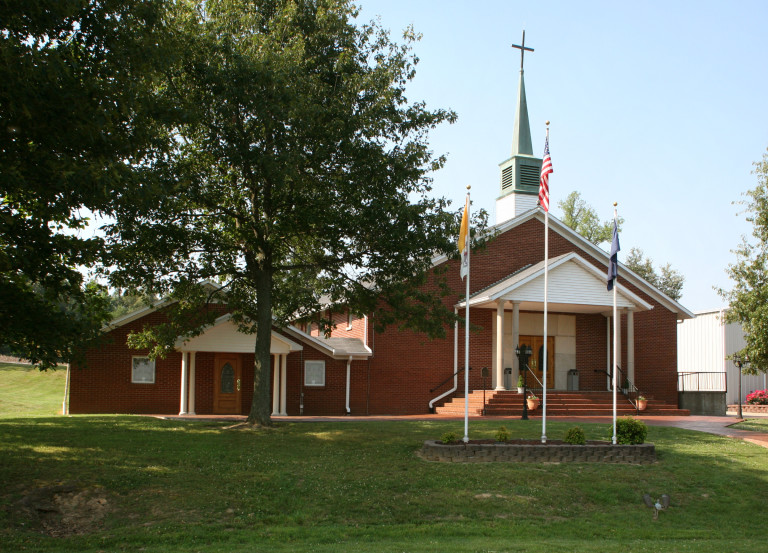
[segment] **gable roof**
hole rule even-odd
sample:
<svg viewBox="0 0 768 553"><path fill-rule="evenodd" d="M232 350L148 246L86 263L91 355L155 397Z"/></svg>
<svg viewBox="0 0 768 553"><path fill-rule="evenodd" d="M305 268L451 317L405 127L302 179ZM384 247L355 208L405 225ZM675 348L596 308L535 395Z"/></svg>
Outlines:
<svg viewBox="0 0 768 553"><path fill-rule="evenodd" d="M215 320L213 324L206 327L201 334L191 337L180 337L176 339L175 348L180 351L198 351L237 353L254 353L256 335L240 332L235 324L231 320L232 314L225 314ZM304 349L301 345L273 330L271 334L270 354L286 354Z"/></svg>
<svg viewBox="0 0 768 553"><path fill-rule="evenodd" d="M548 301L550 310L585 313L599 313L611 308L613 304L613 294L606 289L604 276L599 269L574 252L549 259L548 278ZM537 310L543 303L544 289L544 261L527 266L495 283L470 295L470 306L496 308L497 300L515 301L520 303L523 310ZM630 308L636 311L651 310L653 306L624 287L617 286L617 307L622 308Z"/></svg>
<svg viewBox="0 0 768 553"><path fill-rule="evenodd" d="M678 320L688 319L695 316L692 312L648 282L621 263L619 263L619 290L621 290L621 284L622 280L629 282L667 309L677 315ZM550 214L549 219L549 228L587 254L604 263L607 271L610 254L588 240ZM538 219L543 225L545 216L544 212L539 206L514 218L487 229L489 235L506 233L533 219ZM433 266L446 262L448 257L444 255L432 259Z"/></svg>
<svg viewBox="0 0 768 553"><path fill-rule="evenodd" d="M290 325L282 329L285 333L319 350L336 359L366 359L372 356L373 351L358 338L329 338L312 336L304 332L293 326Z"/></svg>
<svg viewBox="0 0 768 553"><path fill-rule="evenodd" d="M179 300L163 299L151 305L143 307L114 319L102 327L101 332L107 332L120 327L177 302ZM210 292L215 292L223 288L216 284L206 280L202 284L204 288Z"/></svg>

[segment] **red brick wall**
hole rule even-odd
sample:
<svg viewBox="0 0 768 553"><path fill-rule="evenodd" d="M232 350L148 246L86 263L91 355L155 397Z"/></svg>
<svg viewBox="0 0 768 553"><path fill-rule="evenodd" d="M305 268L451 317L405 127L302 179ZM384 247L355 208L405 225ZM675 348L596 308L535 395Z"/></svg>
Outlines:
<svg viewBox="0 0 768 553"><path fill-rule="evenodd" d="M89 351L86 357L87 367L74 367L71 372L70 413L178 413L180 401L181 354L176 352L156 361L154 384L144 384L132 383L132 357L138 355L148 355L148 350L131 350L124 343L130 331L139 331L146 324L158 324L166 321L161 313L156 312L110 332L106 335L107 341L100 348Z"/></svg>
<svg viewBox="0 0 768 553"><path fill-rule="evenodd" d="M453 380L433 392L429 390L453 374L453 328L449 329L445 339L430 340L424 335L390 329L374 335L371 327L369 345L374 351L371 367L370 413L412 414L425 413L430 400L453 386ZM635 364L636 384L645 394L676 404L676 316L633 286L627 288L654 306L651 311L635 313ZM483 251L472 255L471 293L497 282L523 267L543 260L543 222L533 219L499 236ZM587 390L606 390L606 374L593 371L605 368L607 356L606 331L608 320L602 314L592 315L576 315L577 350L576 367L580 373L580 388ZM492 322L495 310L472 309L470 315L471 323L480 327L470 335L470 389L482 388L480 368L492 366ZM550 229L549 244L550 258L573 251L602 270L606 266ZM459 275L458 260L446 261L448 285L457 293L444 299L446 306L453 307L463 295L465 286ZM464 329L459 328L458 368L464 365ZM622 335L622 368L626 367L626 315ZM463 375L459 383L459 392L463 392Z"/></svg>
<svg viewBox="0 0 768 553"><path fill-rule="evenodd" d="M454 328L448 328L445 338L432 340L421 334L389 328L383 332L374 332L375 312L368 327L368 343L375 355L368 361L353 361L351 369L350 414L427 414L429 401L453 386ZM112 343L88 353L89 367L72 371L71 412L179 413L181 354L174 353L156 363L156 384L131 384L131 356L144 353L131 351L124 344L127 333L141 328L144 324L162 322L162 314L155 313L111 332ZM635 314L635 364L636 384L644 393L672 403L676 403L676 316L630 284L629 289L654 306L653 310ZM292 415L345 415L346 361L333 359L305 343L304 350L290 355L288 360L287 412ZM472 254L471 291L477 291L508 276L526 265L538 263L543 257L543 224L535 218L499 236L483 252ZM593 371L605 368L607 355L606 338L607 319L601 315L576 315L576 367L580 373L580 388L606 390L605 374ZM482 388L481 367L492 368L493 344L492 322L496 310L472 309L470 317L474 328L470 340L470 389ZM196 413L212 413L214 353L201 353L196 356ZM304 387L303 362L309 359L326 360L326 382L324 387ZM464 284L459 277L458 259L444 263L448 284L455 293L444 299L445 305L452 309L464 291ZM253 354L242 354L241 360L243 382L242 413L248 413L252 399ZM550 257L574 251L602 270L605 266L550 230ZM365 319L354 317L353 330L347 331L346 311L333 315L337 325L332 336L364 337ZM458 367L464 365L464 328L460 326L458 332ZM622 367L626 367L626 317L622 317ZM463 373L459 378L459 391L463 392ZM448 383L431 391L447 378Z"/></svg>

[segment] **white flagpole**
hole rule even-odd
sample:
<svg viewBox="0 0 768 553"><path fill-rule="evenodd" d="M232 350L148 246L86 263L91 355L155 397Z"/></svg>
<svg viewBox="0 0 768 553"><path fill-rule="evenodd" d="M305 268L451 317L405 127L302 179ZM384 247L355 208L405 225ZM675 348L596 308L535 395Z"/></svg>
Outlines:
<svg viewBox="0 0 768 553"><path fill-rule="evenodd" d="M612 412L613 432L612 441L613 445L617 445L617 384L618 362L618 328L617 305L617 296L618 276L614 277L613 290L613 368L612 372L613 384L613 407ZM617 220L617 205L614 201L614 225Z"/></svg>
<svg viewBox="0 0 768 553"><path fill-rule="evenodd" d="M469 303L470 283L470 260L471 244L469 228L468 226L466 239L467 259L466 289L465 292L465 360L464 364L465 380L465 434L463 440L467 444L469 440L468 428L469 416L469 357L469 311L470 307ZM471 186L467 185L467 196L466 205L470 206L470 195L469 191ZM467 218L469 221L469 206L467 209Z"/></svg>
<svg viewBox="0 0 768 553"><path fill-rule="evenodd" d="M543 347L543 381L542 404L542 431L541 442L545 444L547 440L546 433L547 395L548 352L548 256L548 233L549 219L548 215L549 211L547 206L545 213L545 229L544 252L544 298ZM546 140L548 145L549 129L547 125L546 134Z"/></svg>
<svg viewBox="0 0 768 553"><path fill-rule="evenodd" d="M544 342L543 347L543 388L542 411L542 431L541 442L546 444L546 424L547 402L547 384L548 362L548 349L547 345L548 327L548 211L545 211L545 248L544 257L545 261L544 282L544 312L543 335Z"/></svg>

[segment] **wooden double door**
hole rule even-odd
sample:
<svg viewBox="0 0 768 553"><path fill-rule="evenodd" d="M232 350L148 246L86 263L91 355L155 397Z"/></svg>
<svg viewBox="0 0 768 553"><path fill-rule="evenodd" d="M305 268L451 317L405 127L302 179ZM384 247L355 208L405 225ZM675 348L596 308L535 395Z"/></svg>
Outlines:
<svg viewBox="0 0 768 553"><path fill-rule="evenodd" d="M240 414L242 410L241 405L242 377L242 371L239 354L216 354L214 363L215 377L213 411L217 414Z"/></svg>
<svg viewBox="0 0 768 553"><path fill-rule="evenodd" d="M548 362L544 364L544 340L543 336L521 336L519 338L520 345L527 345L531 347L533 354L529 360L528 365L531 371L540 382L544 383L544 368L546 365L547 373L547 388L550 389L554 388L554 375L555 341L553 336L547 337L547 354ZM532 379L529 373L527 385L530 387L540 387L539 383Z"/></svg>

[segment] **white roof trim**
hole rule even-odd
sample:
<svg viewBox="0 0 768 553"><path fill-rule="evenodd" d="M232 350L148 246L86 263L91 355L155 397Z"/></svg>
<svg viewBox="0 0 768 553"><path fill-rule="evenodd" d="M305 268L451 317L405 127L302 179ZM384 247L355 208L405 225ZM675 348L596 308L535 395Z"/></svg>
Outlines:
<svg viewBox="0 0 768 553"><path fill-rule="evenodd" d="M113 330L140 318L174 303L178 300L167 300L162 300L150 306L146 306L138 309L132 312L112 320L107 324L102 327L101 332L107 332ZM203 286L209 289L218 290L222 288L222 287L210 281L207 280L202 282Z"/></svg>
<svg viewBox="0 0 768 553"><path fill-rule="evenodd" d="M544 262L542 261L506 278L501 281L475 293L469 300L470 306L493 302L495 302L510 293L521 288L527 284L542 278L544 274ZM605 283L605 277L599 269L574 252L549 259L549 268L550 272L568 263L574 263L601 283ZM619 284L617 291L620 296L639 310L651 310L654 306ZM455 306L462 307L466 304L462 301ZM580 305L576 300L572 305Z"/></svg>
<svg viewBox="0 0 768 553"><path fill-rule="evenodd" d="M294 326L290 325L282 329L288 333L310 345L316 349L323 351L328 355L336 359L348 359L351 357L354 359L366 359L373 355L373 351L366 345L362 343L365 353L358 353L351 355L346 351L340 350L335 348L325 341L324 339L312 336L300 330Z"/></svg>
<svg viewBox="0 0 768 553"><path fill-rule="evenodd" d="M621 263L619 263L619 283L624 279L646 293L664 307L677 314L679 319L693 318L695 314L659 290ZM603 250L579 234L555 217L549 214L549 227L570 242L599 260L605 262L606 272L610 257L609 253ZM505 222L488 228L486 232L490 234L502 234L534 218L544 222L544 212L539 206ZM442 255L432 259L433 267L448 260L448 256Z"/></svg>
<svg viewBox="0 0 768 553"><path fill-rule="evenodd" d="M221 328L226 324L231 322L232 314L226 314L217 318L212 325L207 325L201 334L191 337L180 337L176 339L175 348L180 351L212 351L226 353L255 353L255 336L239 332L233 322L231 332ZM302 345L272 330L270 353L284 354L304 350ZM212 334L224 332L223 336L218 336L214 344L206 343Z"/></svg>

